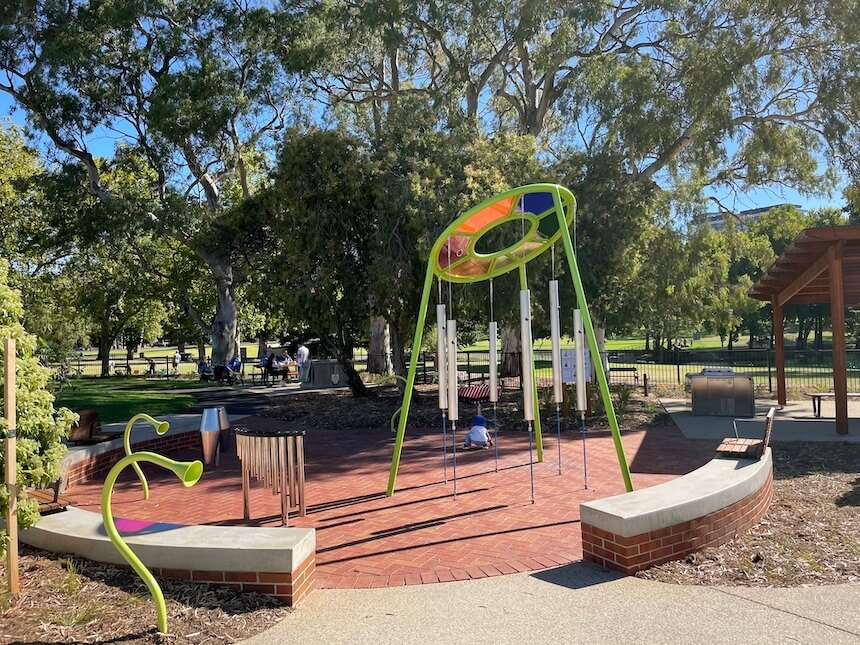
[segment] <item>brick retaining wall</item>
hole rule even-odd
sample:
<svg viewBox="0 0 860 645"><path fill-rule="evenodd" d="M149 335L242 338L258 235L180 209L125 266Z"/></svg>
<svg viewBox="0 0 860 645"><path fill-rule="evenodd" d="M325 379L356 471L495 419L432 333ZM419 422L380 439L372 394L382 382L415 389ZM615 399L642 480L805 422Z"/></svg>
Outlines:
<svg viewBox="0 0 860 645"><path fill-rule="evenodd" d="M773 477L771 472L761 487L750 495L722 509L685 522L658 530L626 537L603 530L586 523L581 524L584 560L631 575L638 571L672 560L678 560L692 552L723 544L757 524L766 513L772 498Z"/></svg>
<svg viewBox="0 0 860 645"><path fill-rule="evenodd" d="M88 457L70 464L63 474L63 486L67 488L94 479L103 479L109 471L125 454L121 441L121 435L119 440L111 440L117 444L117 448ZM200 449L202 457L202 446L199 432L194 431L174 434L168 434L133 444L133 448L135 452L146 451L165 453L186 449Z"/></svg>
<svg viewBox="0 0 860 645"><path fill-rule="evenodd" d="M311 553L293 573L248 572L224 571L202 571L179 569L156 568L152 570L153 574L159 577L180 579L212 584L237 591L258 593L272 596L284 604L294 607L313 589L315 581L315 554Z"/></svg>

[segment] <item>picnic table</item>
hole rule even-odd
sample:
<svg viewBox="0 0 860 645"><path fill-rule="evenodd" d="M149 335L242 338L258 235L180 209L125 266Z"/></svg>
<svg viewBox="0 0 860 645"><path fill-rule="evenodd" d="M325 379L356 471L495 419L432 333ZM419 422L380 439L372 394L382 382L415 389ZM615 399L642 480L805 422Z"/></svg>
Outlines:
<svg viewBox="0 0 860 645"><path fill-rule="evenodd" d="M825 392L821 393L815 392L813 393L807 392L803 395L810 397L812 400L813 412L816 418L821 418L821 405L822 399L831 399L835 398L835 392ZM860 393L847 393L847 398L860 398Z"/></svg>

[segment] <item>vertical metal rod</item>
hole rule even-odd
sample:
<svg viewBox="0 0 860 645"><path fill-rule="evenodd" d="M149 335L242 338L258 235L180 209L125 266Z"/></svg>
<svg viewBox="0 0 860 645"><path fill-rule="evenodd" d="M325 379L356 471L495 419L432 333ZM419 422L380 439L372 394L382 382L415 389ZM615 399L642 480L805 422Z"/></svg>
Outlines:
<svg viewBox="0 0 860 645"><path fill-rule="evenodd" d="M443 467L444 483L448 483L447 470L447 421L445 412L443 410L441 417L442 421L443 439Z"/></svg>
<svg viewBox="0 0 860 645"><path fill-rule="evenodd" d="M528 425L529 453L530 476L531 496L531 503L535 504L534 483L534 466L532 434L533 430L531 421Z"/></svg>
<svg viewBox="0 0 860 645"><path fill-rule="evenodd" d="M588 487L587 474L587 466L586 439L585 433L586 435L585 415L584 410L581 414L581 435L582 439L583 459L584 483L584 488L587 489Z"/></svg>
<svg viewBox="0 0 860 645"><path fill-rule="evenodd" d="M456 425L456 421L452 420L452 432L453 458L453 493L455 500L457 495L457 475L456 471L457 459L457 448Z"/></svg>
<svg viewBox="0 0 860 645"><path fill-rule="evenodd" d="M493 406L493 425L494 437L495 459L495 472L498 472L498 442L497 421L497 417L496 404L494 401Z"/></svg>
<svg viewBox="0 0 860 645"><path fill-rule="evenodd" d="M562 460L561 437L560 414L560 407L557 403L556 409L557 415L557 433L558 455L558 474L561 475L562 473Z"/></svg>
<svg viewBox="0 0 860 645"><path fill-rule="evenodd" d="M541 464L544 458L543 453L542 431L537 386L536 372L534 362L532 359L530 368L533 397L533 403L535 412L534 419L534 427L536 444L537 460ZM519 268L520 286L521 291L528 290L527 278L525 266L521 265Z"/></svg>

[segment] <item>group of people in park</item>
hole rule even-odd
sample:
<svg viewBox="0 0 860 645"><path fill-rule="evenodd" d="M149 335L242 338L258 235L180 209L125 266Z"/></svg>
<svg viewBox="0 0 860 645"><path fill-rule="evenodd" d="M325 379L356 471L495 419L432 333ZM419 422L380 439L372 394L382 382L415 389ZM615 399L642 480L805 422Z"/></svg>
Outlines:
<svg viewBox="0 0 860 645"><path fill-rule="evenodd" d="M265 370L267 374L273 377L280 376L282 381L286 381L293 373L301 380L309 365L310 351L304 344L300 344L294 357L285 351L277 356L271 349L266 356L261 359L261 365Z"/></svg>

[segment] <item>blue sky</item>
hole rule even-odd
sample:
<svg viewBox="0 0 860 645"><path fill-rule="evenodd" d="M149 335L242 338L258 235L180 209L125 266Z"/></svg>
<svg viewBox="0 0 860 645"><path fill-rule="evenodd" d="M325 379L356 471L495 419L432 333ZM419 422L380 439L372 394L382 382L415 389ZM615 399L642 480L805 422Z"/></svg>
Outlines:
<svg viewBox="0 0 860 645"><path fill-rule="evenodd" d="M792 189L781 186L776 186L768 189L757 189L741 194L734 194L727 191L716 191L712 194L719 199L725 205L738 211L780 203L790 203L799 205L805 209L814 209L831 206L841 208L844 204L840 188L829 196L815 196L803 195ZM110 157L113 153L116 133L103 132L100 136L97 132L89 142L90 150L95 156ZM23 125L26 117L21 109L13 109L14 102L7 94L0 92L0 116L11 115L14 122Z"/></svg>

